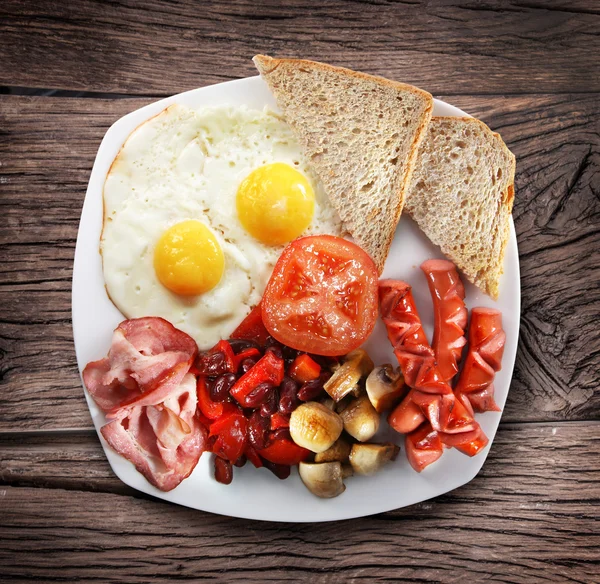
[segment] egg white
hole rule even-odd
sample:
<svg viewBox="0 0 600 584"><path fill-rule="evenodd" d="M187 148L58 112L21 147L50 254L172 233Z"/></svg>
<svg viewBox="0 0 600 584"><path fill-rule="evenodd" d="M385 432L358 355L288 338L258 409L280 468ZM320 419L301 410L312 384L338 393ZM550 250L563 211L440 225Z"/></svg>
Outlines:
<svg viewBox="0 0 600 584"><path fill-rule="evenodd" d="M209 348L222 338L227 338L261 297L274 265L284 246L268 246L255 239L243 229L236 212L236 197L238 186L251 171L265 164L284 162L302 172L311 183L315 192L315 214L306 234L327 233L337 235L343 234L341 222L318 181L314 178L288 125L274 112L227 107L206 108L197 111L175 103L137 128L126 141L109 171L104 187L104 224L101 242L104 275L107 291L112 301L126 317L161 316L193 337L201 349ZM158 281L153 265L154 246L163 233L174 224L188 219L200 220L211 229L222 247L225 258L225 269L219 284L209 292L197 296L185 297L172 293Z"/></svg>

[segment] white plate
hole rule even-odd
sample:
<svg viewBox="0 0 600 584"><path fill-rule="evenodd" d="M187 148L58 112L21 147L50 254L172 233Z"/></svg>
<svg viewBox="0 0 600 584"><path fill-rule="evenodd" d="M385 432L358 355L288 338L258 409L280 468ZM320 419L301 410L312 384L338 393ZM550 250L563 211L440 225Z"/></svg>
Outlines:
<svg viewBox="0 0 600 584"><path fill-rule="evenodd" d="M348 519L388 511L430 499L464 485L476 476L488 455L489 447L472 459L454 449L446 451L440 460L419 474L412 470L402 451L397 460L372 477L352 477L346 480L347 490L338 498L326 500L316 498L303 486L295 470L289 479L280 481L266 469L256 469L250 464L235 470L232 485L226 486L217 483L212 476L209 454L205 453L191 476L170 492L164 493L150 485L131 463L112 451L99 435L108 460L115 474L129 486L162 499L204 511L245 518L275 521L312 522ZM99 246L103 211L102 190L107 171L120 148L130 133L140 124L174 102L195 108L226 104L259 108L266 106L277 109L269 89L258 76L189 91L146 106L125 116L112 125L101 143L93 168L82 212L75 254L72 297L74 338L79 370L83 369L88 362L104 357L109 349L112 332L123 317L109 300L104 287ZM468 308L481 305L496 307L502 311L506 340L503 366L495 381L497 403L502 408L506 401L516 355L520 312L520 280L516 236L511 219L510 238L506 253L505 270L500 287L500 300L494 302L469 283L465 284ZM426 259L444 256L425 237L408 217L402 215L383 276L405 280L412 284L416 303L430 339L433 323L432 307L426 282L418 266ZM395 361L382 324L378 324L366 347L376 363ZM476 416L492 444L500 419L500 414L491 412ZM435 99L434 115L468 115L451 105ZM104 415L85 391L91 415L97 431L104 423ZM404 438L385 427L378 438L391 440L402 446Z"/></svg>

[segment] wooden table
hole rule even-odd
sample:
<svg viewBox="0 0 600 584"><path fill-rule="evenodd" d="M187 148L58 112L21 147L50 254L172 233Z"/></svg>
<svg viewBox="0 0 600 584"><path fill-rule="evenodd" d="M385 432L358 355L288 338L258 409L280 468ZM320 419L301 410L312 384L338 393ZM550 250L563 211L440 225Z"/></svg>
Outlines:
<svg viewBox="0 0 600 584"><path fill-rule="evenodd" d="M68 2L4 0L0 5L0 327L0 580L84 582L168 580L373 582L600 582L600 394L598 390L600 358L600 5L592 0L452 2L275 2L243 0L212 2L171 1ZM482 119L501 134L517 158L515 220L520 252L523 304L519 351L510 395L495 442L481 474L469 484L443 497L390 513L339 523L304 525L252 522L192 511L143 496L122 484L111 472L93 428L83 395L73 349L70 306L72 261L80 213L95 153L107 128L122 115L160 97L209 84L256 74L250 59L257 52L319 59L416 84Z"/></svg>

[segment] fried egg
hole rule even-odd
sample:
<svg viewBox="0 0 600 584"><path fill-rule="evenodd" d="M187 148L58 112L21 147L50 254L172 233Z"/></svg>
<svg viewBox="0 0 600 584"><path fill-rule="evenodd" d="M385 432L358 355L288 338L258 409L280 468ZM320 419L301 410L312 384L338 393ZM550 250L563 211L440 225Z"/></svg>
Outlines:
<svg viewBox="0 0 600 584"><path fill-rule="evenodd" d="M341 222L318 181L314 178L288 125L274 112L222 106L197 110L174 104L138 127L127 140L111 166L104 187L104 223L100 246L107 292L115 305L126 317L161 316L193 337L201 349L209 348L222 338L227 338L261 298L272 269L286 243L301 235L324 233L339 235L344 233Z"/></svg>

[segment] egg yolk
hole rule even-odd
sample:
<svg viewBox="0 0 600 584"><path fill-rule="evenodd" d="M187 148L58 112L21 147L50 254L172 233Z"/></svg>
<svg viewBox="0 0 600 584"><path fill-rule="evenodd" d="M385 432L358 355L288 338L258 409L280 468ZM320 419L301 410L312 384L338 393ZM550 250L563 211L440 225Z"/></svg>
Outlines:
<svg viewBox="0 0 600 584"><path fill-rule="evenodd" d="M207 226L197 220L188 220L176 224L163 233L155 248L154 255L154 268L159 281L167 288L176 294L188 296L202 294L212 289L220 282L224 269L224 255L217 239Z"/></svg>
<svg viewBox="0 0 600 584"><path fill-rule="evenodd" d="M280 245L288 242L301 235L310 224L314 213L314 192L307 178L293 167L283 163L274 163L257 168L248 175L239 186L236 199L237 212L242 225L253 237L268 245Z"/></svg>

